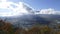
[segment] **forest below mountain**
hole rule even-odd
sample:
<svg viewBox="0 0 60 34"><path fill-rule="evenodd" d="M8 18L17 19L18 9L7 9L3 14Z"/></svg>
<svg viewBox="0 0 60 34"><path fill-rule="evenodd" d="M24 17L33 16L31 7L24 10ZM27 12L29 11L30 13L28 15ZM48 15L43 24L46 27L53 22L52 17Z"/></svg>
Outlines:
<svg viewBox="0 0 60 34"><path fill-rule="evenodd" d="M60 30L59 31L55 31L54 29L47 26L48 25L43 26L39 25L40 26L36 26L36 25L31 28L27 30L17 27L16 28L11 24L8 22L6 22L2 20L0 20L0 34L60 34ZM58 26L59 28L60 28L60 26Z"/></svg>

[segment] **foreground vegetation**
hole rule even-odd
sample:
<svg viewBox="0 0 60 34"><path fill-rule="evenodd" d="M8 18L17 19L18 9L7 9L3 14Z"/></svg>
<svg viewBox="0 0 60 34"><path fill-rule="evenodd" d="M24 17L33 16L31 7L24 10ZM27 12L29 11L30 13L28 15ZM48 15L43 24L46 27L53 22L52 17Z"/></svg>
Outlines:
<svg viewBox="0 0 60 34"><path fill-rule="evenodd" d="M60 34L60 31L56 31L52 28L51 28L46 25L41 27L42 26L36 27L38 26L33 26L33 27L27 30L23 29L18 27L14 28L13 25L8 22L6 22L2 20L0 20L0 34Z"/></svg>

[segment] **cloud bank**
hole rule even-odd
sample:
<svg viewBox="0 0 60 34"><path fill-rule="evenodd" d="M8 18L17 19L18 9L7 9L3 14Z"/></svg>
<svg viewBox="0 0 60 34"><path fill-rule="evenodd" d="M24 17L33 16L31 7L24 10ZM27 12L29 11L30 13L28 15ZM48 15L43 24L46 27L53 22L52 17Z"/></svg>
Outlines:
<svg viewBox="0 0 60 34"><path fill-rule="evenodd" d="M60 11L56 11L55 9L50 8L48 9L42 9L38 12L35 14L49 14L56 15L60 15Z"/></svg>

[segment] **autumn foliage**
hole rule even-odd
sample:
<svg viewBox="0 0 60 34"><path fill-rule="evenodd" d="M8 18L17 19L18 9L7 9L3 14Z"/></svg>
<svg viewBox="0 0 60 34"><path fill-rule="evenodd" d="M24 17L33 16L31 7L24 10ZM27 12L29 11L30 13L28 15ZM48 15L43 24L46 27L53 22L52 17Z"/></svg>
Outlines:
<svg viewBox="0 0 60 34"><path fill-rule="evenodd" d="M55 30L51 28L46 25L47 26L41 26L43 27L39 26L39 27L34 26L26 31L27 30L17 27L15 28L12 26L13 25L8 22L6 22L2 20L0 20L0 34L60 34L60 31L55 31ZM60 27L60 26L59 25L59 27Z"/></svg>

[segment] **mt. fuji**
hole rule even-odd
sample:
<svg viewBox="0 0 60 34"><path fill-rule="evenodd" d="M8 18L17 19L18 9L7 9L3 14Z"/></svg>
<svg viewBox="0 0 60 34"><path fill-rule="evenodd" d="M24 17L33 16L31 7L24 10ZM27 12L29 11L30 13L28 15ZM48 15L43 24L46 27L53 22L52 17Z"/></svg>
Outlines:
<svg viewBox="0 0 60 34"><path fill-rule="evenodd" d="M6 16L6 17L10 16L14 16L26 14L32 14L34 10L34 9L27 4L23 2L16 3L12 2L9 2L5 0L6 1L0 1L0 16Z"/></svg>

